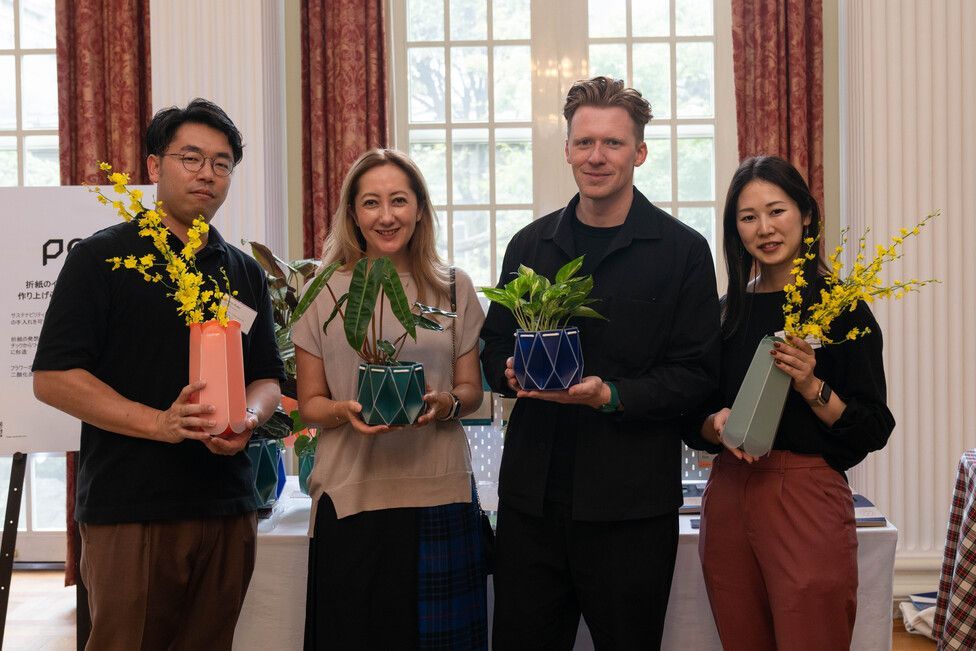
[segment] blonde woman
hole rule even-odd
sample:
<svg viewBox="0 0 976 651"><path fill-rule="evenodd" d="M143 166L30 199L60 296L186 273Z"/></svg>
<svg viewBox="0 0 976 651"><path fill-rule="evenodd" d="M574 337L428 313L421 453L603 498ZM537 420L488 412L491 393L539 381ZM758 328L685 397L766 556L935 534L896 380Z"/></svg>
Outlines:
<svg viewBox="0 0 976 651"><path fill-rule="evenodd" d="M309 479L312 508L305 649L354 648L401 649L426 648L487 649L486 574L478 506L474 497L469 447L458 417L476 410L483 399L477 341L484 315L469 276L457 269L455 285L457 318L441 333L418 329L416 342L408 338L400 358L423 363L428 387L427 410L414 427L367 426L360 417L361 405L355 401L358 357L345 341L341 322L332 324L326 334L321 327L349 282L352 265L363 257L392 259L409 300L450 308L452 291L449 270L435 251L435 219L427 187L417 166L401 152L377 149L366 152L353 165L343 183L339 206L324 247L323 263L344 262L329 282L333 292L323 291L292 331L296 350L299 409L304 421L320 428L315 463ZM392 340L403 332L386 303L381 336Z"/></svg>

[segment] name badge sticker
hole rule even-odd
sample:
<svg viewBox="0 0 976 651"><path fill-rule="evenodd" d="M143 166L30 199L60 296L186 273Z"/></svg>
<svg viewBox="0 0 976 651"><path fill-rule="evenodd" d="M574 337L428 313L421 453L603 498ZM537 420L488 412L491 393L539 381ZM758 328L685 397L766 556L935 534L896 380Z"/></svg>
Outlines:
<svg viewBox="0 0 976 651"><path fill-rule="evenodd" d="M228 319L237 320L241 325L241 333L248 334L257 315L256 311L232 296L229 299L227 314Z"/></svg>

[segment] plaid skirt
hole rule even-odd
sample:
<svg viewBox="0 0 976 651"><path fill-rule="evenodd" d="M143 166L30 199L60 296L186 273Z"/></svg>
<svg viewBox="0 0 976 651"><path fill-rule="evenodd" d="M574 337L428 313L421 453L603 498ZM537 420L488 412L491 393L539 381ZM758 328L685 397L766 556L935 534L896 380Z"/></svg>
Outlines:
<svg viewBox="0 0 976 651"><path fill-rule="evenodd" d="M304 649L308 650L339 649L402 649L487 650L487 572L478 501L423 508L402 508L365 512L339 519L327 494L319 500L314 537L310 541Z"/></svg>
<svg viewBox="0 0 976 651"><path fill-rule="evenodd" d="M477 497L473 495L471 503L452 504L418 509L418 619L419 649L458 649L487 650L487 624L486 561L480 514Z"/></svg>

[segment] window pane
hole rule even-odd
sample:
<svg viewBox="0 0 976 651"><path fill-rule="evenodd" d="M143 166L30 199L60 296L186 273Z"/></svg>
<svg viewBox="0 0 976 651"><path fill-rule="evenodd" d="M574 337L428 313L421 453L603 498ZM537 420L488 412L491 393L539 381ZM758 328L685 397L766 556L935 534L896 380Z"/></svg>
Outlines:
<svg viewBox="0 0 976 651"><path fill-rule="evenodd" d="M626 0L589 0L588 9L588 37L617 37L626 36Z"/></svg>
<svg viewBox="0 0 976 651"><path fill-rule="evenodd" d="M631 3L632 19L632 29L633 35L638 37L655 36L668 36L670 32L669 0L638 0Z"/></svg>
<svg viewBox="0 0 976 651"><path fill-rule="evenodd" d="M452 118L456 121L488 121L488 112L487 47L457 47L451 49L451 92Z"/></svg>
<svg viewBox="0 0 976 651"><path fill-rule="evenodd" d="M14 23L13 0L0 0L0 49L14 49Z"/></svg>
<svg viewBox="0 0 976 651"><path fill-rule="evenodd" d="M495 163L496 171L495 184L496 204L531 204L533 195L533 182L531 129L496 129L495 134Z"/></svg>
<svg viewBox="0 0 976 651"><path fill-rule="evenodd" d="M452 39L458 40L487 39L487 7L486 0L450 0L450 30Z"/></svg>
<svg viewBox="0 0 976 651"><path fill-rule="evenodd" d="M676 217L681 221L695 229L705 237L708 241L714 258L715 252L715 241L714 237L715 219L714 207L681 207L678 211Z"/></svg>
<svg viewBox="0 0 976 651"><path fill-rule="evenodd" d="M590 77L605 75L617 79L626 79L626 69L627 53L625 44L596 44L589 46L589 55Z"/></svg>
<svg viewBox="0 0 976 651"><path fill-rule="evenodd" d="M407 0L406 10L407 36L408 41L438 41L443 40L444 32L443 0Z"/></svg>
<svg viewBox="0 0 976 651"><path fill-rule="evenodd" d="M650 102L653 115L658 118L667 118L671 117L670 100L670 46L666 43L656 43L652 44L633 44L633 78L634 86Z"/></svg>
<svg viewBox="0 0 976 651"><path fill-rule="evenodd" d="M424 175L432 201L436 205L447 205L446 176L446 143L444 130L411 130L409 137L409 154L416 163Z"/></svg>
<svg viewBox="0 0 976 651"><path fill-rule="evenodd" d="M533 215L532 210L498 210L495 217L496 231L496 254L497 268L490 284L493 285L497 284L506 249L512 237L520 230L532 221Z"/></svg>
<svg viewBox="0 0 976 651"><path fill-rule="evenodd" d="M22 59L22 116L24 129L58 129L58 111L56 55L52 54L43 55L25 55Z"/></svg>
<svg viewBox="0 0 976 651"><path fill-rule="evenodd" d="M634 182L638 189L653 203L670 202L672 194L671 155L670 127L645 127L645 142L648 149L648 155L643 165L635 169Z"/></svg>
<svg viewBox="0 0 976 651"><path fill-rule="evenodd" d="M713 45L709 43L678 43L676 47L677 91L677 117L710 117L714 116L713 99Z"/></svg>
<svg viewBox="0 0 976 651"><path fill-rule="evenodd" d="M713 127L710 125L678 126L677 142L678 199L686 201L714 201L714 146Z"/></svg>
<svg viewBox="0 0 976 651"><path fill-rule="evenodd" d="M531 100L532 96L531 75L531 59L529 46L507 46L494 48L494 108L496 121L508 121L531 120Z"/></svg>
<svg viewBox="0 0 976 651"><path fill-rule="evenodd" d="M682 36L693 35L710 35L714 32L712 11L714 0L675 0L676 28L676 35Z"/></svg>
<svg viewBox="0 0 976 651"><path fill-rule="evenodd" d="M490 227L488 211L455 211L453 218L453 232L454 264L468 273L476 287L492 284L490 264Z"/></svg>
<svg viewBox="0 0 976 651"><path fill-rule="evenodd" d="M18 166L17 141L15 137L0 137L0 187L10 187L18 185L18 174L17 170ZM0 490L2 490L2 485L0 485Z"/></svg>
<svg viewBox="0 0 976 651"><path fill-rule="evenodd" d="M16 88L15 71L15 56L0 56L0 88L10 89L0 94L0 129L4 129L15 130L17 127L16 114L16 93L12 91Z"/></svg>
<svg viewBox="0 0 976 651"><path fill-rule="evenodd" d="M24 184L28 186L56 186L60 184L58 136L28 136L24 138L25 154Z"/></svg>
<svg viewBox="0 0 976 651"><path fill-rule="evenodd" d="M32 455L32 492L30 500L32 507L32 530L37 531L64 531L66 527L66 460L63 454L57 455Z"/></svg>
<svg viewBox="0 0 976 651"><path fill-rule="evenodd" d="M20 0L20 48L56 48L55 34L55 0Z"/></svg>
<svg viewBox="0 0 976 651"><path fill-rule="evenodd" d="M454 205L489 204L488 129L459 129L452 132L452 154L453 162L452 171L453 201Z"/></svg>
<svg viewBox="0 0 976 651"><path fill-rule="evenodd" d="M408 89L409 101L409 121L413 123L434 122L443 122L445 118L445 97L444 50L440 48L409 48L408 53L409 81Z"/></svg>
<svg viewBox="0 0 976 651"><path fill-rule="evenodd" d="M512 39L530 39L530 0L495 0L492 5L493 21L493 39L497 40Z"/></svg>

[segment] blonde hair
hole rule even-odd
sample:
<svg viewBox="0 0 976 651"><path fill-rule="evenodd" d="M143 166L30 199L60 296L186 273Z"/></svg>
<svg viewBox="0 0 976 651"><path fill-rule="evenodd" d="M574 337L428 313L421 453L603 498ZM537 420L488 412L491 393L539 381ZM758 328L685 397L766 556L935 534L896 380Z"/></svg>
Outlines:
<svg viewBox="0 0 976 651"><path fill-rule="evenodd" d="M644 127L653 117L649 103L636 89L626 87L623 81L604 76L601 76L575 82L569 91L564 106L563 114L567 122L567 134L570 128L573 116L578 109L584 106L603 108L619 107L626 110L634 123L634 131L637 143L644 142Z"/></svg>
<svg viewBox="0 0 976 651"><path fill-rule="evenodd" d="M322 266L341 260L347 270L366 254L366 242L356 222L355 215L355 198L359 190L359 180L369 170L384 165L394 165L405 173L418 202L419 220L407 246L410 270L418 286L418 300L426 302L425 290L430 287L438 297L449 299L449 268L438 255L436 247L436 219L428 189L420 169L405 153L390 149L373 149L364 153L353 163L342 184L339 203L323 246Z"/></svg>

